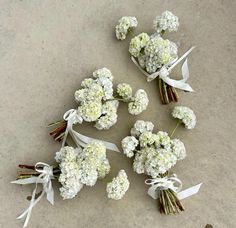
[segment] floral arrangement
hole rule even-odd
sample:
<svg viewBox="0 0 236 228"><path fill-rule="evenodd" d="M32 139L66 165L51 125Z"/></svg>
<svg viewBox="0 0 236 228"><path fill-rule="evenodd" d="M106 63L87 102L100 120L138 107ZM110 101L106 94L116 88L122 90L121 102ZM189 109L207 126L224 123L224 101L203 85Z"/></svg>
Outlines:
<svg viewBox="0 0 236 228"><path fill-rule="evenodd" d="M153 22L154 33L151 36L146 33L141 33L131 39L129 47L129 51L132 60L141 72L146 76L148 81L154 80L155 78L159 77L159 88L161 100L163 104L167 104L171 102L178 102L178 94L176 88L180 89L185 91L192 92L193 90L186 82L189 76L187 61L185 61L182 67L182 80L174 80L169 77L170 71L180 62L187 57L194 47L188 50L182 57L178 58L178 46L173 42L167 39L163 39L163 35L169 32L177 31L179 26L179 22L178 18L174 14L169 11L164 11L161 15L156 17ZM123 39L122 40L126 38L122 35ZM120 38L117 36L118 40Z"/></svg>
<svg viewBox="0 0 236 228"><path fill-rule="evenodd" d="M146 110L149 102L147 93L141 89L134 91L128 83L118 83L116 90L113 85L113 76L110 70L106 68L102 68L93 72L92 77L86 78L81 82L81 88L75 91L74 98L78 105L77 109L70 109L64 114L63 119L48 125L56 127L49 133L57 141L63 141L60 150L55 153L55 164L51 165L41 162L31 165L19 165L20 170L14 183L22 185L29 184L36 184L32 194L27 198L30 202L29 206L17 219L25 218L24 227L27 227L33 207L39 202L44 195L50 203L54 205L54 195L52 180L58 181L61 185L59 191L63 200L75 198L84 186L94 186L98 180L106 177L111 168L105 150L120 152L117 146L112 143L91 138L81 134L73 129L74 124L80 124L84 121L94 123L94 127L99 130L107 130L117 123L117 112L120 101L127 103L128 111L131 115L137 115ZM186 157L186 151L184 143L173 136L177 128L182 124L187 129L193 129L196 124L196 116L190 108L182 106L176 106L172 112L172 117L178 120L176 126L170 134L163 131L153 132L154 124L149 121L138 120L130 130L130 136L125 137L121 142L123 153L128 157L133 159L133 168L136 173L151 176L145 182L149 186L148 193L153 199L159 199L160 205L160 211L166 214L174 214L185 210L180 200L195 194L199 191L201 184L194 186L182 191L182 183L176 174L170 174L170 169ZM187 57L194 47L189 50L178 59L178 46L173 42L162 37L167 32L177 31L179 24L178 17L166 10L161 16L157 16L153 22L154 34L141 33L130 40L129 50L132 60L141 72L147 76L148 82L159 76L159 86L162 103L167 104L172 101L178 101L178 96L176 88L186 91L194 91L186 82L189 76ZM106 186L107 198L117 200L122 199L129 188L130 184L126 173L123 169ZM138 25L137 18L129 16L121 18L115 30L117 39L124 40L129 32ZM169 78L170 71L185 58L182 68L183 79L179 81ZM75 148L67 144L68 135L70 135L75 145ZM38 184L42 184L42 190L37 192Z"/></svg>
<svg viewBox="0 0 236 228"><path fill-rule="evenodd" d="M118 84L116 93L114 92L113 83L113 76L110 70L106 68L102 68L97 70L93 72L93 77L84 79L81 84L82 88L77 90L74 95L75 99L78 104L78 107L76 111L76 117L73 124L82 123L83 121L90 122L94 122L97 129L102 130L111 128L117 121L117 110L119 105L119 101L124 101L122 102L128 103L128 109L129 113L133 115L137 115L144 111L147 108L149 101L147 94L144 90L140 89L133 94L132 87L128 84L124 83ZM51 126L57 125L56 129L53 129L50 133L56 141L61 141L64 136L66 127L66 120L61 120L56 122L48 125Z"/></svg>
<svg viewBox="0 0 236 228"><path fill-rule="evenodd" d="M30 206L17 218L20 219L26 217L24 227L26 227L28 223L32 209L46 193L48 201L52 204L54 204L54 193L51 180L56 180L61 184L60 193L63 199L73 199L80 191L84 185L89 186L94 186L98 179L102 179L110 172L110 165L108 160L106 157L106 148L101 141L93 140L83 147L74 148L69 146L62 147L59 152L56 152L55 159L57 165L50 165L40 162L34 166L30 165L19 165L20 168L25 170L18 172L17 180L12 182L16 184L31 184L35 182L36 186L31 197L27 197L30 201ZM37 194L37 186L40 182L43 186L43 190Z"/></svg>
<svg viewBox="0 0 236 228"><path fill-rule="evenodd" d="M134 157L133 168L136 173L149 175L152 179L146 180L146 184L152 185L150 190L150 194L154 198L159 198L160 204L160 211L167 214L177 213L184 210L184 207L178 198L177 194L180 189L182 184L176 175L169 177L169 171L178 161L183 160L186 156L186 150L183 142L176 138L172 139L172 137L177 128L181 123L188 129L193 129L196 124L196 117L193 111L187 107L178 106L173 109L172 116L178 119L177 124L171 134L159 130L157 133L153 133L154 126L152 122L140 120L136 122L130 132L131 135L124 138L121 143L122 145L123 152L128 158ZM175 187L176 182L179 186Z"/></svg>

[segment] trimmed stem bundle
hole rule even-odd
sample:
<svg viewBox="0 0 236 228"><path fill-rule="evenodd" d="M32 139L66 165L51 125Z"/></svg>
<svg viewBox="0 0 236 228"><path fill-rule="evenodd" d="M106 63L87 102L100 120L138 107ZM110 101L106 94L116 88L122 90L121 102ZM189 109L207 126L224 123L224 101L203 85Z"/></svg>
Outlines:
<svg viewBox="0 0 236 228"><path fill-rule="evenodd" d="M160 96L162 104L169 104L171 102L178 102L178 94L175 88L167 84L160 78L158 80L159 86Z"/></svg>
<svg viewBox="0 0 236 228"><path fill-rule="evenodd" d="M34 176L38 176L41 174L35 170L35 166L29 165L25 165L19 164L18 167L25 170L18 171L18 174L16 179L19 180L17 179L22 179L29 178ZM59 177L60 172L61 172L58 166L53 166L53 174L55 178Z"/></svg>
<svg viewBox="0 0 236 228"><path fill-rule="evenodd" d="M165 214L166 215L175 214L180 213L180 212L185 210L184 207L178 198L176 193L171 189L167 188L169 189L166 189L160 190L159 202L160 212ZM164 177L168 175L169 174L162 174L164 175L160 175L160 177Z"/></svg>

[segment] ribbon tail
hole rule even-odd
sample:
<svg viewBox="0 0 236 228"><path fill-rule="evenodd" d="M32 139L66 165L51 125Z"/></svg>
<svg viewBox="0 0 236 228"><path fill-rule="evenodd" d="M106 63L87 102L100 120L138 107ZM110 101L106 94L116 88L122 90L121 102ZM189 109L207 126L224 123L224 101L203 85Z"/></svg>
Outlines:
<svg viewBox="0 0 236 228"><path fill-rule="evenodd" d="M198 191L199 191L202 184L201 182L200 184L196 185L182 191L177 194L178 199L181 200L193 195L198 193Z"/></svg>
<svg viewBox="0 0 236 228"><path fill-rule="evenodd" d="M11 182L11 183L16 184L18 184L23 185L36 183L38 179L37 177L31 177L29 178L19 179Z"/></svg>
<svg viewBox="0 0 236 228"><path fill-rule="evenodd" d="M52 187L51 187L49 191L46 192L47 196L47 200L53 205L54 205L54 191Z"/></svg>
<svg viewBox="0 0 236 228"><path fill-rule="evenodd" d="M43 196L45 192L44 189L40 196L36 199L35 198L36 192L36 188L35 188L32 194L32 196L29 207L19 216L18 215L17 219L21 219L25 217L26 215L25 223L24 221L24 226L22 227L27 227L31 214L33 207L40 201Z"/></svg>
<svg viewBox="0 0 236 228"><path fill-rule="evenodd" d="M171 86L185 91L192 92L194 91L188 83L186 83L182 80L175 80L168 77L163 77L162 80L167 84Z"/></svg>
<svg viewBox="0 0 236 228"><path fill-rule="evenodd" d="M88 137L77 132L73 130L69 132L71 133L73 138L75 139L76 143L76 144L80 144L76 146L81 146L83 147L90 142L94 140L101 141L109 151L110 150L117 152L121 152L120 151L116 145L112 143L105 141L92 138Z"/></svg>
<svg viewBox="0 0 236 228"><path fill-rule="evenodd" d="M149 196L153 198L154 199L158 199L159 197L159 191L157 191L157 186L156 185L152 185L148 190L148 192L147 192Z"/></svg>

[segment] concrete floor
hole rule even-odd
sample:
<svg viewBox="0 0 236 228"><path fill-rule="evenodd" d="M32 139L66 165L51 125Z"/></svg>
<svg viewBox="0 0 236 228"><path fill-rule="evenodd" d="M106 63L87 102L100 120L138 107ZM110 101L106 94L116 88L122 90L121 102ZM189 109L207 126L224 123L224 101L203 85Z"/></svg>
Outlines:
<svg viewBox="0 0 236 228"><path fill-rule="evenodd" d="M133 0L107 1L103 0L57 1L18 1L0 0L0 112L1 124L0 139L1 173L0 184L0 227L9 228L22 227L22 222L15 219L20 212L28 206L27 196L31 194L33 186L20 186L8 184L15 178L18 164L23 163L33 164L39 161L53 163L54 153L61 147L48 136L47 124L60 118L67 109L75 107L73 95L83 78L90 76L95 69L105 66L111 70L115 77L115 84L122 82L130 83L135 89L143 88L149 93L150 103L147 111L137 117L130 116L125 105L120 106L118 123L110 130L101 132L86 123L79 128L82 133L119 144L120 140L127 135L132 125L138 118L155 122L156 129L171 130L176 122L169 116L173 105L161 106L156 83L147 83L144 77L129 60L128 47L131 36L122 42L115 40L114 27L121 16L128 15L136 16L140 24L134 33L152 32L152 20L163 11L169 9L179 16L181 25L177 33L167 35L168 38L181 43L180 54L192 45L198 46L191 55L189 62L191 76L189 82L196 92L189 94L180 92L180 104L191 107L196 113L198 121L196 129L190 131L180 128L175 136L185 141L188 157L174 167L173 171L177 173L186 188L200 182L204 183L200 193L183 201L187 211L175 216L162 216L157 209L157 203L146 194L147 188L144 183L145 177L132 172L131 160L120 154L108 152L112 170L108 177L100 182L93 188L85 187L74 200L63 201L57 190L54 208L44 198L33 210L29 227L66 228L82 227L91 228L129 228L134 227L203 228L209 223L215 228L236 227L235 162L235 144L236 81L235 77L236 45L236 2L232 0L187 1ZM114 201L106 199L105 184L121 169L126 169L132 186L122 201ZM60 185L54 185L56 190Z"/></svg>

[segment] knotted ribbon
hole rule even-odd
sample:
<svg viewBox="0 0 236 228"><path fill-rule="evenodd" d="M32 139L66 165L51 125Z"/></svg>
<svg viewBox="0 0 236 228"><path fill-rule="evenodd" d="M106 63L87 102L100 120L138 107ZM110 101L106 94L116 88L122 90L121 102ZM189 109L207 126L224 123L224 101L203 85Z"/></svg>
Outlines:
<svg viewBox="0 0 236 228"><path fill-rule="evenodd" d="M54 192L52 186L51 179L54 179L53 174L53 168L47 164L46 163L38 162L35 166L35 170L41 175L37 176L23 179L15 180L17 181L12 181L11 183L24 185L27 184L31 184L35 183L35 188L33 191L29 207L16 219L22 219L26 216L23 228L28 226L27 225L29 221L33 207L40 201L42 197L46 194L47 199L53 206L54 202ZM42 184L43 188L43 189L39 196L36 199L36 193L38 184Z"/></svg>
<svg viewBox="0 0 236 228"><path fill-rule="evenodd" d="M78 131L73 130L73 124L78 123L82 123L82 118L79 116L78 115L76 110L74 109L69 109L63 116L63 118L66 122L67 120L67 125L65 133L62 144L62 147L64 147L68 134L70 134L75 143L77 147L86 147L84 146L93 140L97 140L98 139L91 138L77 132ZM117 152L120 152L118 148L115 144L108 142L100 140L98 141L100 141L104 144L107 149Z"/></svg>
<svg viewBox="0 0 236 228"><path fill-rule="evenodd" d="M160 190L164 190L169 189L173 190L177 195L178 199L181 200L197 193L198 193L199 190L202 184L202 183L199 184L191 187L182 191L181 192L182 187L182 183L180 179L179 178L178 179L176 174L171 175L173 176L167 177L166 175L166 177L150 179L145 180L145 184L150 185L151 185L148 190L148 195L152 197L154 199L158 199L160 195Z"/></svg>
<svg viewBox="0 0 236 228"><path fill-rule="evenodd" d="M186 83L186 82L189 77L189 73L187 57L192 51L195 47L196 46L193 46L179 58L178 58L171 63L167 65L162 66L160 70L154 73L150 74L149 74L144 70L141 68L139 64L133 56L131 56L131 59L141 72L146 76L147 76L147 80L148 82L153 80L158 77L159 77L167 84L171 86L185 91L192 92L194 91L188 83ZM170 78L169 75L172 69L180 63L184 58L185 60L183 64L181 69L182 71L182 79L180 80L175 80Z"/></svg>

